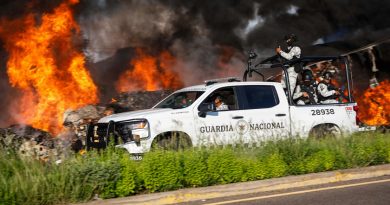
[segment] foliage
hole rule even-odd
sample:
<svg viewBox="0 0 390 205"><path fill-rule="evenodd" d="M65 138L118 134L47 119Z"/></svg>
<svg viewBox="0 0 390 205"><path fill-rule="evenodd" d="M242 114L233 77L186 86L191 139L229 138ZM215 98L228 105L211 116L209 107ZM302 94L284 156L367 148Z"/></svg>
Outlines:
<svg viewBox="0 0 390 205"><path fill-rule="evenodd" d="M210 150L210 154L207 160L207 165L208 167L207 172L210 177L210 184L223 184L235 182L240 181L243 171L242 167L240 162L235 155L234 151L230 148L222 148L218 149L214 149Z"/></svg>
<svg viewBox="0 0 390 205"><path fill-rule="evenodd" d="M181 183L183 176L182 172L182 168L180 165L180 160L179 155L181 154L173 151L166 151L158 150L154 152L149 152L144 158L142 162L141 173L145 188L152 192L159 191L163 191L175 189L182 187L182 183Z"/></svg>
<svg viewBox="0 0 390 205"><path fill-rule="evenodd" d="M139 174L137 168L138 163L132 160L126 152L125 154L123 154L120 160L121 168L121 174L116 185L116 195L119 196L128 196L137 193L137 192L140 188L140 181Z"/></svg>
<svg viewBox="0 0 390 205"><path fill-rule="evenodd" d="M208 152L204 149L196 149L192 150L187 150L182 153L183 178L183 180L184 186L189 187L194 187L205 186L209 184L209 177L207 165Z"/></svg>
<svg viewBox="0 0 390 205"><path fill-rule="evenodd" d="M262 144L261 146L248 148L235 146L220 148L194 148L178 152L158 150L145 154L144 159L140 161L133 161L125 150L109 146L107 150L90 151L83 155L77 154L72 155L59 164L54 163L55 159L44 162L29 158L20 157L17 153L10 150L0 149L0 204L53 204L79 202L89 200L96 196L103 198L108 198L133 195L139 193L173 190L184 187L195 187L244 181L258 180L283 176L373 165L390 163L390 134L376 133L359 133L351 136L338 139L327 138L320 140L294 138L270 141Z"/></svg>

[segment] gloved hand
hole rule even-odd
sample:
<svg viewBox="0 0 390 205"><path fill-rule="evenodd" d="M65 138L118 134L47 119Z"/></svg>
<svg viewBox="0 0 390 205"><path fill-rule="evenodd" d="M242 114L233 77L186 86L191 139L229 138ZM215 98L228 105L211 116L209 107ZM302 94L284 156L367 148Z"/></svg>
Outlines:
<svg viewBox="0 0 390 205"><path fill-rule="evenodd" d="M280 47L280 46L276 48L276 53L279 54L280 53L282 49Z"/></svg>

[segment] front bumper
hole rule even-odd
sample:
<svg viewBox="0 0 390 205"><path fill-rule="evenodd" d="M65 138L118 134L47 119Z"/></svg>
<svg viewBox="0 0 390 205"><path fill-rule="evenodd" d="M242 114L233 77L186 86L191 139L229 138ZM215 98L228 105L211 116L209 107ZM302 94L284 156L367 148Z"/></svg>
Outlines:
<svg viewBox="0 0 390 205"><path fill-rule="evenodd" d="M89 124L87 130L86 142L86 146L88 150L92 148L102 149L107 147L109 143L113 143L115 145L119 145L134 144L130 147L136 147L135 150L139 150L141 146L141 142L149 138L150 132L149 128L145 129L136 129L134 130L124 129L126 124L136 121L136 120L132 121L128 121L118 122L111 121L108 123L97 123L93 124L93 123ZM128 151L131 153L138 153L133 151L132 152Z"/></svg>
<svg viewBox="0 0 390 205"><path fill-rule="evenodd" d="M377 127L375 126L362 126L364 127L359 127L359 132L362 132L373 131L377 130Z"/></svg>
<svg viewBox="0 0 390 205"><path fill-rule="evenodd" d="M149 147L151 147L147 145L147 141L140 141L142 142L138 144L134 142L130 142L118 145L115 147L122 148L123 148L127 150L127 152L133 155L138 156L149 151Z"/></svg>

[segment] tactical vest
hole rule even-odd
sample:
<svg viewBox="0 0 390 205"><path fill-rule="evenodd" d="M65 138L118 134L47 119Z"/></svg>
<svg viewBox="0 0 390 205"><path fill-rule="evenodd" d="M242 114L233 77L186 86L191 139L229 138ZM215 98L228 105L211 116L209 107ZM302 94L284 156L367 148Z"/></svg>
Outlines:
<svg viewBox="0 0 390 205"><path fill-rule="evenodd" d="M294 71L297 73L301 73L303 69L303 65L301 64L295 64L294 67ZM290 52L292 48L297 47L299 46L293 45L289 48L287 48L287 51ZM294 60L299 58L298 57L294 55L292 59L290 60ZM299 54L302 55L302 54L303 53Z"/></svg>
<svg viewBox="0 0 390 205"><path fill-rule="evenodd" d="M300 100L301 100L306 104L315 104L317 103L315 99L316 91L316 86L313 84L312 84L308 86L302 84L300 85L301 89L301 92L307 92L309 96L307 98L302 96L297 99L296 102L296 103Z"/></svg>
<svg viewBox="0 0 390 205"><path fill-rule="evenodd" d="M320 92L318 92L318 96L317 94L319 102L328 100L333 99L337 99L338 97L338 96L334 94L327 97L322 96ZM322 84L326 85L329 91L336 90L334 86L330 84L328 84L322 81L322 82L319 83L319 85Z"/></svg>

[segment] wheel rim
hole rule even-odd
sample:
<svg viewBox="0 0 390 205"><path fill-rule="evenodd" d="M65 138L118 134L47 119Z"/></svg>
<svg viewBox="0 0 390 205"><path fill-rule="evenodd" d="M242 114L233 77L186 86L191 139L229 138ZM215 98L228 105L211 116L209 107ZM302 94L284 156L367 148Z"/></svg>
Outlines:
<svg viewBox="0 0 390 205"><path fill-rule="evenodd" d="M310 134L310 138L311 137L318 139L322 139L327 137L334 138L338 138L342 136L342 132L341 131L337 126L333 125L322 125L324 126L320 126L314 129L313 130Z"/></svg>
<svg viewBox="0 0 390 205"><path fill-rule="evenodd" d="M341 137L342 134L340 129L336 126L329 126L328 128L327 126L326 134L331 137L333 138L337 138Z"/></svg>

